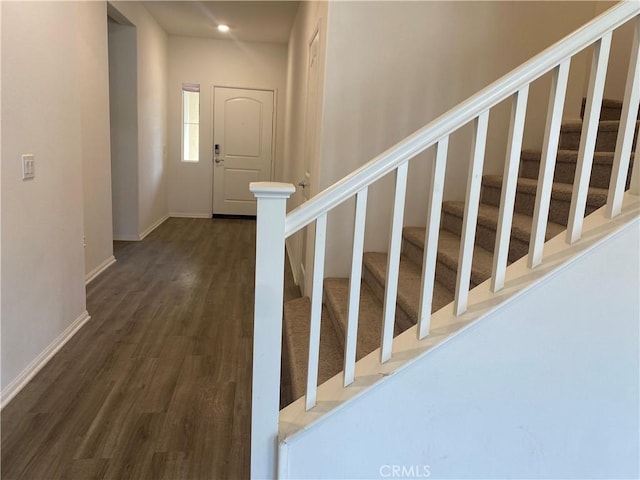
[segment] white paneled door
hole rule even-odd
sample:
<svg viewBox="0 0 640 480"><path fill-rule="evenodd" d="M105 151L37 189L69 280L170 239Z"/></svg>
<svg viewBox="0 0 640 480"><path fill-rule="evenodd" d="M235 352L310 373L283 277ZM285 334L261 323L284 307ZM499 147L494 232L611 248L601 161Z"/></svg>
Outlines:
<svg viewBox="0 0 640 480"><path fill-rule="evenodd" d="M250 182L271 180L273 131L274 91L219 87L214 87L213 182L213 214L232 215L256 215L256 201L249 189Z"/></svg>

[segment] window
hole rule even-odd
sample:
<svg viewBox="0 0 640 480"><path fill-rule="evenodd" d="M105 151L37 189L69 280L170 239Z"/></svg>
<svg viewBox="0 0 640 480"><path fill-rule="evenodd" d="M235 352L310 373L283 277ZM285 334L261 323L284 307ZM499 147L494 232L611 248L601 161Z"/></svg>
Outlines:
<svg viewBox="0 0 640 480"><path fill-rule="evenodd" d="M199 162L199 98L200 88L199 84L182 84L182 162Z"/></svg>

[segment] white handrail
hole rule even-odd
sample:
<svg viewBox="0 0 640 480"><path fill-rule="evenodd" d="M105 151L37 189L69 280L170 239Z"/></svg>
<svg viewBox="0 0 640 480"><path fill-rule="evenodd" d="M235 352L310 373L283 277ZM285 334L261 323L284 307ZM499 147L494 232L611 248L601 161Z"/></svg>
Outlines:
<svg viewBox="0 0 640 480"><path fill-rule="evenodd" d="M554 68L567 58L571 57L613 30L640 13L640 1L624 1L604 13L485 88L475 95L434 120L411 135L289 213L285 222L285 236L288 237L315 220L321 214L332 209L353 196L360 190L378 180L395 169L404 162L412 158L472 120Z"/></svg>

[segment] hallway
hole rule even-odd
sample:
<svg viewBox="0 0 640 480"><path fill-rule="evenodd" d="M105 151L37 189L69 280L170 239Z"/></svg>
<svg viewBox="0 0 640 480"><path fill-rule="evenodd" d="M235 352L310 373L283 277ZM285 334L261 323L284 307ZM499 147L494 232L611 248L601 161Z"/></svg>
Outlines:
<svg viewBox="0 0 640 480"><path fill-rule="evenodd" d="M169 218L142 242L116 242L115 249L116 263L87 287L87 307L92 318L2 412L2 479L184 479L249 478L251 346L255 242L255 220Z"/></svg>

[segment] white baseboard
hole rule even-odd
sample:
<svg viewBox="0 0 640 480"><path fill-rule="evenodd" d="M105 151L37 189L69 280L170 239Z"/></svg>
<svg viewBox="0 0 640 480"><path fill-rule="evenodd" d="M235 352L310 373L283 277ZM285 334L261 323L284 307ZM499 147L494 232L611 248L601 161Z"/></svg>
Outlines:
<svg viewBox="0 0 640 480"><path fill-rule="evenodd" d="M211 214L195 213L170 212L169 216L173 218L204 218L208 219L211 218Z"/></svg>
<svg viewBox="0 0 640 480"><path fill-rule="evenodd" d="M169 218L168 214L162 217L156 222L139 235L139 239L137 240L142 240Z"/></svg>
<svg viewBox="0 0 640 480"><path fill-rule="evenodd" d="M168 214L162 217L152 225L144 231L138 235L124 234L118 234L114 233L113 240L118 241L141 241L171 216Z"/></svg>
<svg viewBox="0 0 640 480"><path fill-rule="evenodd" d="M115 234L114 232L113 239L113 240L118 241L139 241L140 239L141 238L137 235L123 234Z"/></svg>
<svg viewBox="0 0 640 480"><path fill-rule="evenodd" d="M89 284L93 280L109 267L116 262L116 258L112 255L87 274L86 273L85 280L85 285Z"/></svg>
<svg viewBox="0 0 640 480"><path fill-rule="evenodd" d="M25 368L15 379L0 392L0 409L4 408L48 362L75 334L90 318L89 313L85 311L78 317Z"/></svg>

